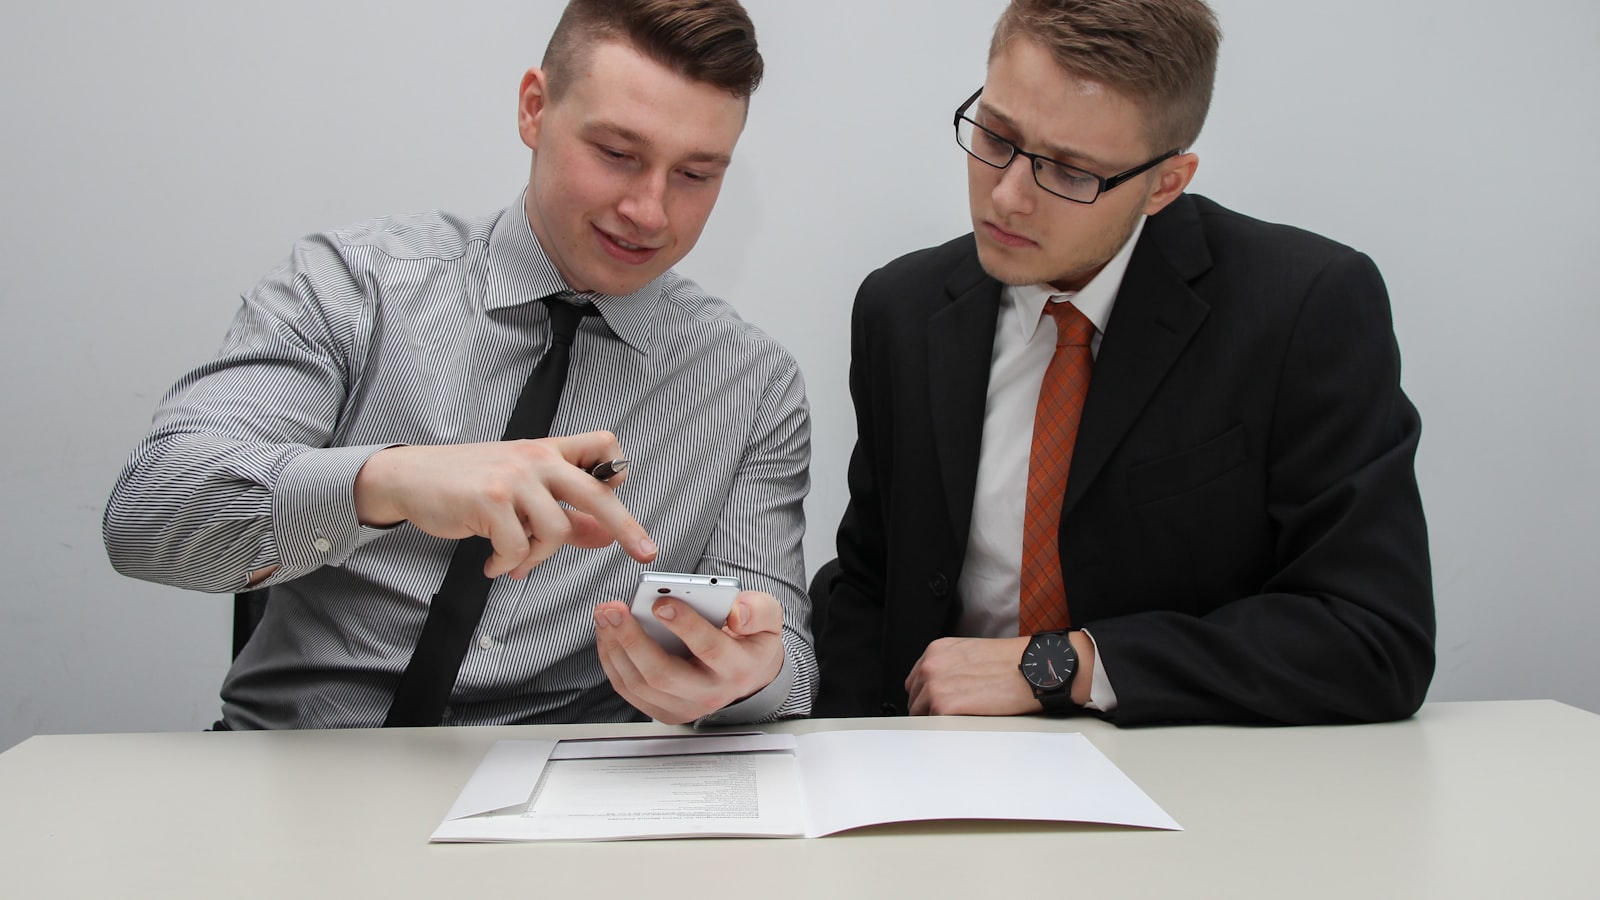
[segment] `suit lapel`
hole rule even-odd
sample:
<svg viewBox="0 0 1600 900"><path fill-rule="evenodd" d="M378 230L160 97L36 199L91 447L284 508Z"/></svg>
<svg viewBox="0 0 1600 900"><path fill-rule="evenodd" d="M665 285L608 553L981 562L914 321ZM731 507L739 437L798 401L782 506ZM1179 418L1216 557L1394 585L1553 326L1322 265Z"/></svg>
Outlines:
<svg viewBox="0 0 1600 900"><path fill-rule="evenodd" d="M1065 518L1093 483L1209 312L1209 306L1195 294L1188 284L1211 265L1193 200L1185 195L1147 222L1122 282L1093 373L1071 465L1062 514Z"/></svg>
<svg viewBox="0 0 1600 900"><path fill-rule="evenodd" d="M1000 291L999 283L985 274L978 261L975 248L971 248L945 285L950 302L935 312L928 321L929 398L936 458L958 548L964 554L969 530L975 489Z"/></svg>

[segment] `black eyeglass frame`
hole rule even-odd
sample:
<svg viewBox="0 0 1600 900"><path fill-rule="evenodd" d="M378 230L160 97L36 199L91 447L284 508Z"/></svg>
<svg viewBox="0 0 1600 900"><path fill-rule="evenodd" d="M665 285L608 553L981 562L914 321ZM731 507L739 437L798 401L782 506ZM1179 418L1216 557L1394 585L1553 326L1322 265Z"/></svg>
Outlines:
<svg viewBox="0 0 1600 900"><path fill-rule="evenodd" d="M953 124L957 133L957 142L968 155L982 163L994 168L1004 170L1019 156L1027 158L1036 184L1049 194L1071 202L1091 204L1102 194L1139 175L1181 152L1181 148L1172 149L1146 162L1110 177L1106 177L1043 155L1026 151L970 118L966 113L983 92L981 87L955 110ZM1039 162L1047 163L1073 173L1079 173L1095 180L1099 186L1094 196L1086 200L1070 197L1051 189L1039 181ZM982 131L993 140L1010 148L1010 154L1004 163L997 164L981 157L959 139L963 119L974 128Z"/></svg>

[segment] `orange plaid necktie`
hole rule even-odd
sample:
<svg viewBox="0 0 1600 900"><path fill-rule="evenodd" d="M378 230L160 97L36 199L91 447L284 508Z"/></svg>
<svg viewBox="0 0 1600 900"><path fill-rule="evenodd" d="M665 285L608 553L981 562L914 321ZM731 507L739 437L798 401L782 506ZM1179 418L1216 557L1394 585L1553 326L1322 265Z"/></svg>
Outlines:
<svg viewBox="0 0 1600 900"><path fill-rule="evenodd" d="M1019 607L1019 634L1028 635L1070 627L1070 620L1061 570L1058 531L1070 464L1092 372L1091 341L1097 329L1071 302L1047 302L1043 313L1056 319L1057 345L1042 382L1034 424L1025 512Z"/></svg>

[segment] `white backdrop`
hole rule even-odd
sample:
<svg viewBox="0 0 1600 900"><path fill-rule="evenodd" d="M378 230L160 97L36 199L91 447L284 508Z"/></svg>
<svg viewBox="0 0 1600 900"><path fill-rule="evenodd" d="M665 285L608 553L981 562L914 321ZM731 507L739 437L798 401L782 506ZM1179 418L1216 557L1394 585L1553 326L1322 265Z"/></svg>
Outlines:
<svg viewBox="0 0 1600 900"><path fill-rule="evenodd" d="M214 718L229 647L229 600L122 579L107 564L98 529L106 494L164 389L217 347L240 294L280 259L296 236L372 216L441 207L476 215L512 201L528 165L515 131L514 101L521 70L537 61L560 6L557 1L468 3L280 1L268 4L60 2L11 5L0 40L0 414L0 750L36 733L197 729ZM1590 0L1531 0L1513 10L1478 0L1353 0L1337 4L1215 0L1225 31L1220 81L1194 189L1250 214L1314 229L1371 253L1388 278L1405 364L1405 384L1425 418L1419 470L1431 531L1440 624L1435 700L1550 697L1600 711L1591 643L1599 632L1596 373L1586 354L1600 319L1592 262L1600 246L1592 159L1600 140L1600 6ZM808 380L816 427L807 565L831 558L853 428L846 385L848 312L859 279L892 256L967 231L962 157L949 128L951 110L981 82L988 31L1004 0L747 0L769 64L729 181L700 246L680 267L794 350Z"/></svg>

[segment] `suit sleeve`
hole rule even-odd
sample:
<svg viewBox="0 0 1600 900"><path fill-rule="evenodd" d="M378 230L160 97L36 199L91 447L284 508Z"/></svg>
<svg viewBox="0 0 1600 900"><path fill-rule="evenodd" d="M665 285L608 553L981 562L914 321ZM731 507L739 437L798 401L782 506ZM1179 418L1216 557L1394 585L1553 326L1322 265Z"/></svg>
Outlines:
<svg viewBox="0 0 1600 900"><path fill-rule="evenodd" d="M1311 282L1289 335L1280 371L1261 373L1277 379L1265 435L1265 494L1273 567L1257 593L1220 603L1199 615L1176 611L1147 611L1089 623L1120 704L1110 718L1121 724L1191 721L1302 723L1391 720L1411 715L1422 702L1433 672L1435 624L1426 530L1413 466L1421 429L1418 413L1399 387L1400 363L1384 283L1369 258L1350 250L1332 258Z"/></svg>
<svg viewBox="0 0 1600 900"><path fill-rule="evenodd" d="M885 588L882 575L886 570L885 517L875 460L881 459L873 423L879 420L873 406L872 356L869 345L869 297L873 280L869 278L858 293L852 316L851 362L849 379L858 435L848 468L849 501L837 535L840 568L829 596L825 633L819 636L821 687L815 713L820 716L840 717L881 715L880 687L884 657Z"/></svg>

